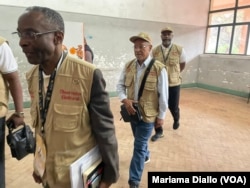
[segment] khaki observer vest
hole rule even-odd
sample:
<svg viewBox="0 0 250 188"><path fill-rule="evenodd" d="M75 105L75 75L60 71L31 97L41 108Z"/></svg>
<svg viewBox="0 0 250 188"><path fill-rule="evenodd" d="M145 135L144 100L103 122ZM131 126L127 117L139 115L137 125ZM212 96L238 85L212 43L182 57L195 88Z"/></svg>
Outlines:
<svg viewBox="0 0 250 188"><path fill-rule="evenodd" d="M45 135L44 137L47 151L46 168L46 172L43 181L48 183L50 188L67 188L71 187L70 182L70 171L69 165L79 158L93 147L96 143L91 131L90 123L90 119L87 106L90 101L90 93L92 85L95 66L89 63L85 63L73 57L68 56L67 55L56 74L53 90L44 128L45 128ZM38 95L39 83L38 79L39 67L35 65L26 75L29 91L31 98L31 109L32 125L35 129L36 134L40 133L41 127L41 121L39 109L39 97Z"/></svg>
<svg viewBox="0 0 250 188"><path fill-rule="evenodd" d="M161 70L166 67L160 62L156 60L151 68L146 80L143 92L141 97L139 101L140 110L143 117L143 121L149 123L154 122L159 112L159 103L157 86L158 82L158 76L160 75L161 71ZM135 90L134 91L135 86L136 70L136 60L127 63L126 66L126 72L125 85L127 89L127 95L128 99L134 100ZM142 80L144 75L143 73L140 79L140 84Z"/></svg>
<svg viewBox="0 0 250 188"><path fill-rule="evenodd" d="M0 75L0 118L6 116L8 107L9 91L8 86L7 88L7 84L2 75L2 72ZM0 36L0 45L1 45L6 41L7 41L6 39ZM0 55L1 57L1 53Z"/></svg>
<svg viewBox="0 0 250 188"><path fill-rule="evenodd" d="M166 65L167 69L168 75L169 86L177 86L181 84L182 79L180 69L180 58L182 51L182 47L175 44L172 44L172 46L169 53L168 58L167 60L164 60L164 56L162 52L162 48L161 45L159 45L152 50L153 56L155 59L161 62Z"/></svg>

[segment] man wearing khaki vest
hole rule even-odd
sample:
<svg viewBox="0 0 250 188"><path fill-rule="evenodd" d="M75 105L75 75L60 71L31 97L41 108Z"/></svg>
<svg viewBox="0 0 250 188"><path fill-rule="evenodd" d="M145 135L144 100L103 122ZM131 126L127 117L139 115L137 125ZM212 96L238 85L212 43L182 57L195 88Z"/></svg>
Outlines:
<svg viewBox="0 0 250 188"><path fill-rule="evenodd" d="M179 100L180 96L181 74L181 73L185 67L186 61L186 57L184 49L180 46L172 43L173 35L174 37L173 29L169 27L167 27L161 30L161 36L162 44L159 45L154 48L152 52L153 53L153 57L163 63L167 67L169 86L169 93L168 106L173 118L173 129L175 130L179 128L180 124L179 120L180 118ZM156 134L151 137L151 141L155 141L164 136L163 134L163 130L162 126L155 125L155 133Z"/></svg>
<svg viewBox="0 0 250 188"><path fill-rule="evenodd" d="M18 73L18 67L15 59L6 39L0 36L0 188L5 188L5 158L4 154L5 140L5 118L8 111L8 107L9 93L10 92L14 102L15 109L15 113L12 114L7 121L13 121L15 127L16 127L24 123L23 120L24 116L23 111L23 96L22 89L19 78Z"/></svg>
<svg viewBox="0 0 250 188"><path fill-rule="evenodd" d="M139 188L142 174L144 169L144 165L150 161L150 152L148 148L148 142L155 124L160 125L164 124L165 114L167 109L168 89L168 85L167 72L164 65L161 62L154 60L150 54L152 47L152 41L148 34L141 31L138 35L130 37L130 41L134 44L134 52L135 58L126 63L120 75L117 85L117 91L120 101L124 104L127 111L130 116L135 114L137 112L136 107L138 107L138 111L141 115L142 119L131 120L130 123L134 139L134 145L132 158L130 163L128 183L130 188ZM145 80L145 84L143 87L143 80ZM148 76L144 79L145 74Z"/></svg>
<svg viewBox="0 0 250 188"><path fill-rule="evenodd" d="M118 144L115 133L115 129L113 116L110 106L109 95L105 89L106 83L103 77L101 70L94 65L86 61L71 56L64 52L62 46L65 32L64 21L60 13L47 7L34 6L26 8L24 12L19 16L17 26L17 32L14 33L20 37L19 44L27 59L30 64L34 65L26 74L29 92L31 97L31 113L32 121L31 125L35 128L36 144L36 149L34 157L34 170L33 175L35 182L42 183L45 188L67 188L71 187L70 165L73 163L97 145L99 148L103 164L104 164L101 180L98 186L100 188L108 188L119 179L119 167ZM82 174L79 172L78 176Z"/></svg>

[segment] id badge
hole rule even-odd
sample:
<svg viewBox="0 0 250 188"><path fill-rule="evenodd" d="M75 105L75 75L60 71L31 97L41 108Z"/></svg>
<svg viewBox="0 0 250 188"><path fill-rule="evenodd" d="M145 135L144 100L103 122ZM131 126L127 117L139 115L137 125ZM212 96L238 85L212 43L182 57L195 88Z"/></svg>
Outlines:
<svg viewBox="0 0 250 188"><path fill-rule="evenodd" d="M36 149L35 153L34 162L33 164L35 173L41 177L42 178L44 174L45 170L46 156L46 149L44 141L41 135L37 134L36 135Z"/></svg>

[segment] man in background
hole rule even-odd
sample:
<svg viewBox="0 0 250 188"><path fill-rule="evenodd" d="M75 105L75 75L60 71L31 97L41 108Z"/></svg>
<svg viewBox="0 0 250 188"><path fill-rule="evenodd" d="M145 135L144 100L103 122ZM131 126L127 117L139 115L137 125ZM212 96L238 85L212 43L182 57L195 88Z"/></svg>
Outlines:
<svg viewBox="0 0 250 188"><path fill-rule="evenodd" d="M93 63L94 58L94 54L92 50L89 45L88 46L85 36L84 38L84 46L85 56L85 60L91 63Z"/></svg>
<svg viewBox="0 0 250 188"><path fill-rule="evenodd" d="M128 185L129 183L130 188L138 188L140 183L144 167L144 164L150 162L150 153L148 149L148 142L155 124L160 125L164 124L165 113L167 108L168 94L168 85L167 72L164 65L160 62L153 59L151 55L152 43L151 39L147 33L142 32L137 35L130 38L130 40L134 45L134 52L135 58L126 63L121 73L117 86L117 90L120 101L125 105L127 111L130 115L134 115L136 112L135 105L138 106L142 119L138 121L130 120L131 127L134 139L134 144L133 155L130 164ZM144 87L140 97L139 94L143 78L147 68L152 62L152 65L146 78Z"/></svg>
<svg viewBox="0 0 250 188"><path fill-rule="evenodd" d="M10 48L6 39L0 36L0 188L5 188L5 155L4 150L5 152L5 124L6 116L8 111L9 91L13 99L15 109L15 113L14 113L8 118L7 122L13 121L15 127L24 124L23 101L23 94L21 84L19 79L18 70L18 66L15 59L11 49Z"/></svg>
<svg viewBox="0 0 250 188"><path fill-rule="evenodd" d="M163 63L167 68L168 73L169 89L168 87L169 93L168 106L173 118L173 129L175 130L179 128L180 124L179 120L180 118L179 100L180 96L180 86L182 81L181 76L181 72L184 70L186 62L186 57L184 49L180 46L176 44L172 43L172 38L173 40L174 34L172 28L168 27L167 27L161 30L161 36L162 44L159 45L155 47L152 51L153 57ZM162 126L160 126L156 124L155 127L155 133L156 134L151 137L151 141L155 141L164 136Z"/></svg>

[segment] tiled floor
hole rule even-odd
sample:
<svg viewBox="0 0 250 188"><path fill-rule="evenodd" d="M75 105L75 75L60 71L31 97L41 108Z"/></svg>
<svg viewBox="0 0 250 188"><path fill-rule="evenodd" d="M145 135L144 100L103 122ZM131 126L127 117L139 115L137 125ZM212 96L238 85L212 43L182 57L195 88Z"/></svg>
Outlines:
<svg viewBox="0 0 250 188"><path fill-rule="evenodd" d="M172 119L169 110L165 121L164 134L166 135L157 142L149 142L149 148L151 152L151 162L145 165L140 187L147 188L147 172L150 171L250 171L250 104L245 103L248 99L195 88L181 89L181 99L180 103L181 113L181 127L177 130L172 130ZM119 145L120 163L120 178L118 182L111 187L115 188L123 188L127 187L128 171L133 145L133 139L129 124L120 121L120 103L118 98L111 98L111 106L114 113L118 141ZM6 144L5 152L6 160L6 178L7 188L37 188L42 186L35 184L31 176L33 156L30 155L19 162L11 157L9 148ZM29 123L29 109L26 109L26 122Z"/></svg>

